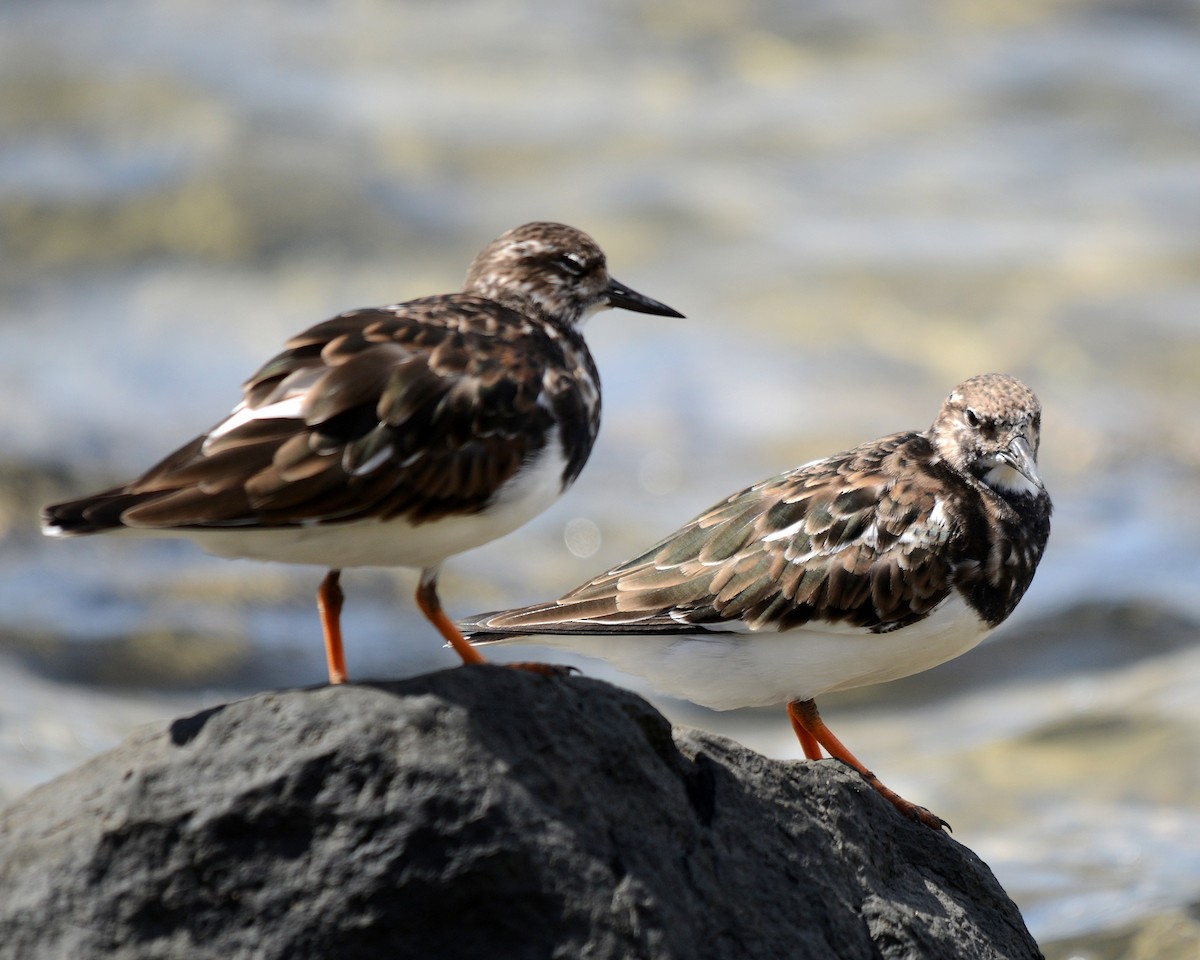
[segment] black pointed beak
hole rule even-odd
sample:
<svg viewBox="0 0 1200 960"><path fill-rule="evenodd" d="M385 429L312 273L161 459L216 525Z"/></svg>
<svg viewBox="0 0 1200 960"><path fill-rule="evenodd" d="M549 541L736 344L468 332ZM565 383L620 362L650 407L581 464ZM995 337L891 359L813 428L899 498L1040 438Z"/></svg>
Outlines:
<svg viewBox="0 0 1200 960"><path fill-rule="evenodd" d="M1027 440L1023 436L1018 436L1011 441L1008 446L998 454L998 458L1020 474L1039 489L1044 489L1044 484L1038 472L1034 453Z"/></svg>
<svg viewBox="0 0 1200 960"><path fill-rule="evenodd" d="M637 292L629 288L615 279L610 279L607 291L607 301L609 306L623 308L631 311L670 317L683 318L683 314L664 304Z"/></svg>

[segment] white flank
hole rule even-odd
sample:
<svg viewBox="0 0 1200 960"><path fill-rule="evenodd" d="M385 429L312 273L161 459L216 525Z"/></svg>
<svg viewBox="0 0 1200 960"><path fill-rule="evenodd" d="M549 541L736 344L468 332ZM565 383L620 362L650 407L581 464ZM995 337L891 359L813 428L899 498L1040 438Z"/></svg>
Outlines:
<svg viewBox="0 0 1200 960"><path fill-rule="evenodd" d="M541 635L505 639L503 643L528 643L561 648L602 659L625 673L645 678L664 694L676 696L716 710L772 705L795 699L809 699L831 691L879 683L918 673L961 655L978 644L991 631L955 592L924 620L894 632L875 635L859 628L833 624L811 624L783 633L768 632L682 636L563 636Z"/></svg>

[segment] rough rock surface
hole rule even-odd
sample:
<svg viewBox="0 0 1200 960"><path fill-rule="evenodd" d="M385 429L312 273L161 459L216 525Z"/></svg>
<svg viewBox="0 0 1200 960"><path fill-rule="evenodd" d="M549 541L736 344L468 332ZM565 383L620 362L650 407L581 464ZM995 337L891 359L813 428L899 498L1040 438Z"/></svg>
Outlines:
<svg viewBox="0 0 1200 960"><path fill-rule="evenodd" d="M952 839L908 822L839 763L774 762L721 738L671 726L656 710L632 694L587 678L548 678L496 667L471 667L398 682L263 694L147 731L18 801L0 816L0 958L288 958L687 958L1019 958L1040 956L1016 909L982 861Z"/></svg>

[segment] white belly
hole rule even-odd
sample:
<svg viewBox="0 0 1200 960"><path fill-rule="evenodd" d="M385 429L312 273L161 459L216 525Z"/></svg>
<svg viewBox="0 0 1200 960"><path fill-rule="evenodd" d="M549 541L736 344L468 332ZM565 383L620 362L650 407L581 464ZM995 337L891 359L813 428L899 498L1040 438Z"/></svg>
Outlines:
<svg viewBox="0 0 1200 960"><path fill-rule="evenodd" d="M562 648L603 659L623 672L645 678L660 691L717 710L766 705L814 698L824 693L888 681L926 670L971 650L991 631L955 592L925 620L892 633L872 634L858 629L833 625L806 626L783 633L739 633L686 636L542 636L505 639L504 643L523 642Z"/></svg>

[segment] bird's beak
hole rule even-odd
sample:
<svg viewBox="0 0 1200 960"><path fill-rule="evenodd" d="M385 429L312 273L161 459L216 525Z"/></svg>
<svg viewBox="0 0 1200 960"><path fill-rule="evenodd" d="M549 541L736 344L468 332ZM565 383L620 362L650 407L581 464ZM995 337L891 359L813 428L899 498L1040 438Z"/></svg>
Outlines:
<svg viewBox="0 0 1200 960"><path fill-rule="evenodd" d="M629 288L615 279L610 279L607 291L607 302L609 306L621 308L637 312L679 318L683 318L683 314L664 304L637 292Z"/></svg>
<svg viewBox="0 0 1200 960"><path fill-rule="evenodd" d="M1025 437L1019 435L1009 443L1008 447L998 453L997 458L1002 462L1009 466L1032 484L1039 489L1044 489L1044 484L1038 472L1034 453Z"/></svg>

